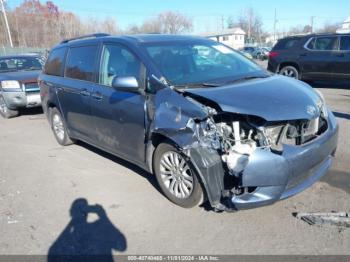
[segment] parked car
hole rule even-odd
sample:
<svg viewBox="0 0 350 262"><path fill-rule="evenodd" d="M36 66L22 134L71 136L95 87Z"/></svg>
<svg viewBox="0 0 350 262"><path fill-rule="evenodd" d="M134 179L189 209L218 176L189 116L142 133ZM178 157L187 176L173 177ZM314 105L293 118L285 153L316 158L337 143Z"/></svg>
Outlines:
<svg viewBox="0 0 350 262"><path fill-rule="evenodd" d="M250 53L246 52L243 50L239 50L239 52L249 59L251 59L252 61L253 57Z"/></svg>
<svg viewBox="0 0 350 262"><path fill-rule="evenodd" d="M271 48L267 47L261 47L259 51L258 51L256 55L257 59L261 60L265 60L268 59L270 51L271 51Z"/></svg>
<svg viewBox="0 0 350 262"><path fill-rule="evenodd" d="M0 115L5 118L9 118L17 116L19 112L19 109L24 108L37 107L41 106L40 93L39 87L37 81L38 76L42 68L41 59L38 55L16 55L14 56L4 56L0 57Z"/></svg>
<svg viewBox="0 0 350 262"><path fill-rule="evenodd" d="M268 55L268 51L269 52L267 48L256 47L252 46L245 46L242 51L246 53L248 53L255 59L257 59L262 60L267 59Z"/></svg>
<svg viewBox="0 0 350 262"><path fill-rule="evenodd" d="M177 205L188 208L199 204L208 199L213 209L231 211L268 205L303 191L326 173L332 162L332 156L337 146L338 126L332 112L328 109L322 96L305 83L286 77L271 74L237 52L215 41L193 36L157 35L138 35L113 37L100 34L64 41L52 49L39 80L43 108L58 144L68 145L80 140L127 160L154 174L164 195Z"/></svg>
<svg viewBox="0 0 350 262"><path fill-rule="evenodd" d="M337 79L350 80L350 35L336 34L312 34L308 35L289 37L279 40L270 53L268 65L268 70L287 76L304 80L316 80Z"/></svg>

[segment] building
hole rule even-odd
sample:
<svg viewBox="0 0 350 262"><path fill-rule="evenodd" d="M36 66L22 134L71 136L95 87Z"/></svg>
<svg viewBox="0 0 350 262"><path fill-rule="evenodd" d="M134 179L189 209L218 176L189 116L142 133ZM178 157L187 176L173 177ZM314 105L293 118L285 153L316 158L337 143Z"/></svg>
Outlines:
<svg viewBox="0 0 350 262"><path fill-rule="evenodd" d="M343 23L339 29L338 28L337 33L350 33L350 17L348 17Z"/></svg>
<svg viewBox="0 0 350 262"><path fill-rule="evenodd" d="M244 47L245 41L245 37L246 33L240 28L229 28L231 29L226 29L222 31L218 32L207 32L200 35L219 42L231 47L235 49L240 49Z"/></svg>

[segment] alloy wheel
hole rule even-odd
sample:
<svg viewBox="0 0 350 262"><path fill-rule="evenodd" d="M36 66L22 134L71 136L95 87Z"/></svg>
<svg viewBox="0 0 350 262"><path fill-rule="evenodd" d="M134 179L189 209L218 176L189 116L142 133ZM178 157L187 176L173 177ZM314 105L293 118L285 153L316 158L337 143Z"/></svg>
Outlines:
<svg viewBox="0 0 350 262"><path fill-rule="evenodd" d="M53 129L58 139L62 141L64 140L65 132L63 123L61 117L57 114L56 113L53 117L52 121Z"/></svg>
<svg viewBox="0 0 350 262"><path fill-rule="evenodd" d="M296 69L288 67L284 68L283 68L280 73L282 75L293 78L297 79L298 77L298 71L297 73Z"/></svg>
<svg viewBox="0 0 350 262"><path fill-rule="evenodd" d="M185 199L183 198L188 198L191 194L193 190L194 184L193 175L191 170L186 160L179 153L172 151L166 153L161 157L160 164L160 172L162 181L167 189L170 193L178 198Z"/></svg>

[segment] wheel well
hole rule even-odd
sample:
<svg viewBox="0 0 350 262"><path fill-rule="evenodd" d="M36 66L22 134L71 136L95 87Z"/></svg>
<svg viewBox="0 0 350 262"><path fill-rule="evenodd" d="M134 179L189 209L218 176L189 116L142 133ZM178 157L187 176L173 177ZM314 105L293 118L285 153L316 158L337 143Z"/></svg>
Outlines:
<svg viewBox="0 0 350 262"><path fill-rule="evenodd" d="M51 109L52 108L56 107L57 109L57 107L54 103L50 102L49 102L47 107Z"/></svg>
<svg viewBox="0 0 350 262"><path fill-rule="evenodd" d="M146 156L149 170L153 173L153 167L154 155L155 151L159 144L164 143L168 143L176 147L178 147L178 146L175 142L164 135L163 135L159 133L152 133L151 140L150 138L151 142L150 145L148 147Z"/></svg>
<svg viewBox="0 0 350 262"><path fill-rule="evenodd" d="M294 62L284 62L280 64L279 67L278 71L280 71L282 68L287 66L291 66L295 67L298 71L300 74L300 68L298 64Z"/></svg>
<svg viewBox="0 0 350 262"><path fill-rule="evenodd" d="M157 133L153 133L151 137L152 144L154 148L158 148L156 147L161 143L166 141L169 140L167 137L161 134Z"/></svg>

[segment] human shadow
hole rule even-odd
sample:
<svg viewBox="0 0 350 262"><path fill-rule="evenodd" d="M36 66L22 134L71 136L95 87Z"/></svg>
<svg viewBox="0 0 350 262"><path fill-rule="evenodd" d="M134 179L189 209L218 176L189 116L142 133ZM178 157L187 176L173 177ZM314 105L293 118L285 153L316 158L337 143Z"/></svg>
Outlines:
<svg viewBox="0 0 350 262"><path fill-rule="evenodd" d="M112 251L125 251L127 248L127 242L125 237L112 223L107 216L106 212L101 205L89 205L86 199L80 198L73 202L70 210L71 220L49 249L48 254L48 262L69 261L98 261L107 262L114 261L112 255ZM98 217L92 222L88 221L88 215Z"/></svg>

